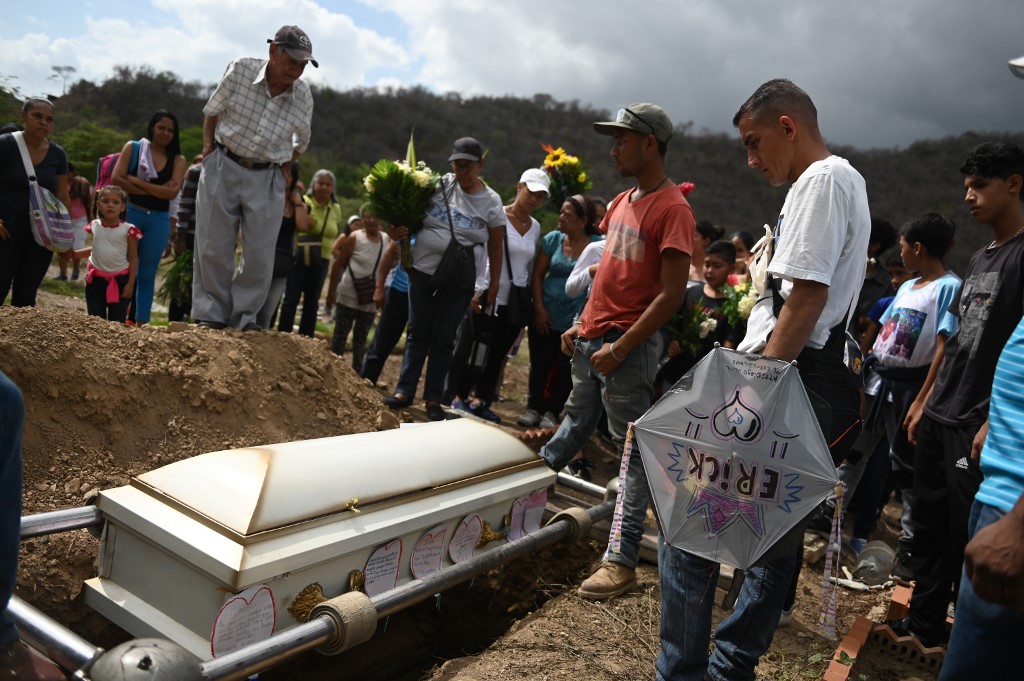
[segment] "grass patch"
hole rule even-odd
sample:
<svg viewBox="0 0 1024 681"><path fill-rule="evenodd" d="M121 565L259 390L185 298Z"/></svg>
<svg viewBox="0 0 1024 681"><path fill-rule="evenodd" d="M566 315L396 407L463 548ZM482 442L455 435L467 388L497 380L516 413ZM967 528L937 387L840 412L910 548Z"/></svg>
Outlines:
<svg viewBox="0 0 1024 681"><path fill-rule="evenodd" d="M77 282L69 281L62 281L46 277L39 286L39 290L54 294L81 299L85 299L84 285Z"/></svg>

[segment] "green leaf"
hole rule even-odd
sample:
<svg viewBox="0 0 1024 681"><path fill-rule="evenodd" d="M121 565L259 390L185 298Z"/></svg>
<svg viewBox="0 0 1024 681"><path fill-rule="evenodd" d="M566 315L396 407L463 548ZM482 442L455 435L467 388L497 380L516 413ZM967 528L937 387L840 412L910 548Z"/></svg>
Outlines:
<svg viewBox="0 0 1024 681"><path fill-rule="evenodd" d="M810 663L817 663L821 661L825 657L820 653L815 653L808 657L807 660Z"/></svg>

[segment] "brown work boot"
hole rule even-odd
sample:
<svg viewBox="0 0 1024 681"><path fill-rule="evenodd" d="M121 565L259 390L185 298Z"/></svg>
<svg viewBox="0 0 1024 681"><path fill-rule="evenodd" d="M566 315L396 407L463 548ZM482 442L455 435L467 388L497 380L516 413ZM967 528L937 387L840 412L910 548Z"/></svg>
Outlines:
<svg viewBox="0 0 1024 681"><path fill-rule="evenodd" d="M593 600L603 600L615 597L631 589L636 583L635 570L620 563L604 560L597 570L583 582L578 591L581 597Z"/></svg>

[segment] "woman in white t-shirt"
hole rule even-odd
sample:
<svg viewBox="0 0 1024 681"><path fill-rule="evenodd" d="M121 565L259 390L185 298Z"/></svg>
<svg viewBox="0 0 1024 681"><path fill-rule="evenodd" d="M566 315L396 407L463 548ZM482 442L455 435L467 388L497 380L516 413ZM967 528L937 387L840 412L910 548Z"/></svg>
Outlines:
<svg viewBox="0 0 1024 681"><path fill-rule="evenodd" d="M512 308L521 301L514 289L530 291L530 278L541 230L539 222L531 216L549 197L550 178L546 172L536 167L522 173L514 201L505 207L505 228L501 274L496 302L493 311L481 303L489 281L489 266L478 261L477 293L471 301L472 316L470 323L463 326L448 380L448 388L453 397L452 406L493 422L500 422L500 418L489 408L497 393L503 360L527 321L515 319ZM474 345L482 355L475 358L471 352ZM532 303L526 306L525 313L532 314Z"/></svg>
<svg viewBox="0 0 1024 681"><path fill-rule="evenodd" d="M335 241L332 248L333 259L331 281L336 281L340 272L340 281L328 302L337 302L333 305L335 325L331 341L331 351L342 357L349 332L354 328L352 343L352 367L360 373L365 358L367 337L376 315L377 307L373 299L380 262L391 241L390 237L382 232L378 220L365 211L362 217L363 229L356 229L348 235L342 234Z"/></svg>
<svg viewBox="0 0 1024 681"><path fill-rule="evenodd" d="M493 256L501 253L501 244L495 246L491 239L500 239L505 225L505 216L500 197L484 183L480 176L483 169L484 153L482 145L474 138L461 138L455 142L449 159L453 171L443 177L427 208L427 214L413 248L413 267L409 273L410 314L402 369L394 395L385 398L384 402L390 409L401 409L411 406L424 365L427 365L423 393L428 419L435 421L447 419L446 413L441 405L445 383L452 360L457 329L469 305L473 292L441 290L431 281L452 238L461 246L486 249ZM489 286L488 299L497 291Z"/></svg>

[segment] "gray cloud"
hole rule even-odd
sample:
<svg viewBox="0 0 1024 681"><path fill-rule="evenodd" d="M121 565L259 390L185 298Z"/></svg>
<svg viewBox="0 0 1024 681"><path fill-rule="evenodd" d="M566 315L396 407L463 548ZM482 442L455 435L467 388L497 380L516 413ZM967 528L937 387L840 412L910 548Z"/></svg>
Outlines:
<svg viewBox="0 0 1024 681"><path fill-rule="evenodd" d="M588 3L548 2L542 7L474 0L359 0L374 11L393 14L396 32L356 25L348 1L270 0L256 4L242 0L153 0L152 21L138 24L117 17L116 4L88 9L81 35L54 40L46 34L53 21L21 23L27 33L11 40L9 29L0 29L0 72L29 95L53 88L50 65L76 65L78 77L102 81L118 63L173 71L186 81L216 82L231 57L265 54L264 38L284 21L298 23L310 32L321 68L307 70L308 80L340 89L377 84L425 86L438 92L526 96L543 92L561 100L576 100L609 110L630 102L653 101L663 105L677 123L693 121L695 130L731 131L731 118L737 107L763 80L788 76L811 94L819 108L823 132L830 141L864 147L902 146L918 139L954 135L969 130L1021 131L1024 84L1011 76L1006 61L1024 53L1024 4L1018 0L975 0L971 2L798 0L785 4L753 0L650 0L628 3L617 0L592 0ZM131 35L138 49L127 50L110 35Z"/></svg>

